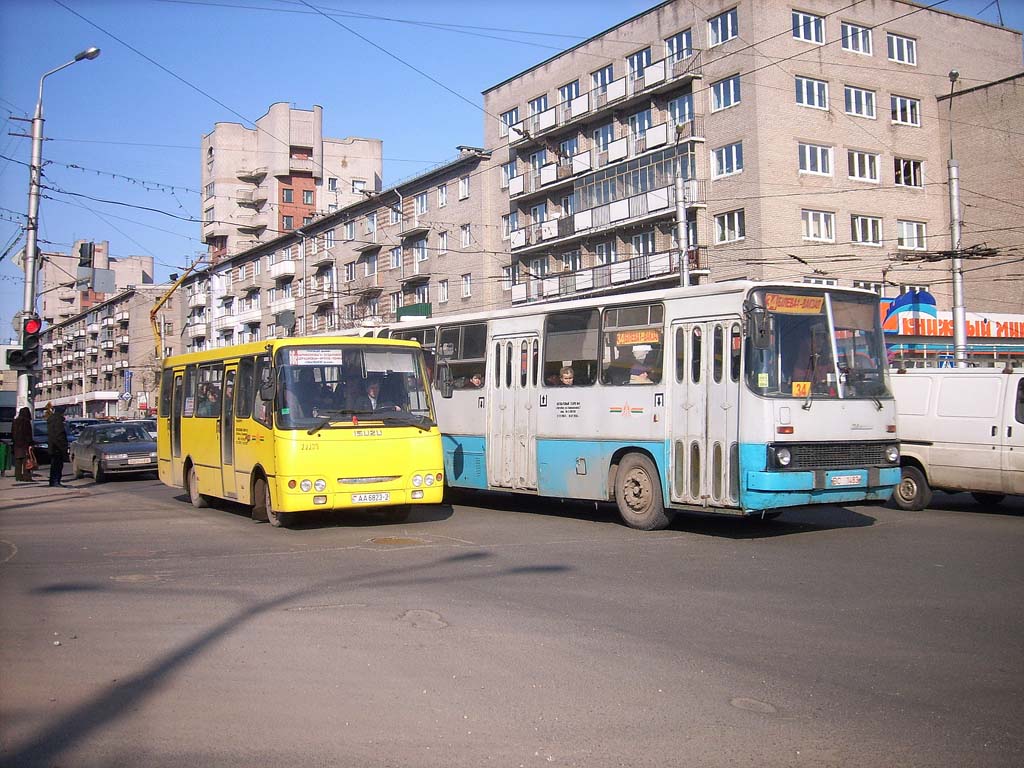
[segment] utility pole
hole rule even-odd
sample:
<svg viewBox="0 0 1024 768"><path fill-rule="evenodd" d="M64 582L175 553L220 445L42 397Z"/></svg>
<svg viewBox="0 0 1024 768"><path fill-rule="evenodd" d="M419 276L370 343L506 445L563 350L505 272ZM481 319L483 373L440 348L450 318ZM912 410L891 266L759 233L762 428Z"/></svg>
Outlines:
<svg viewBox="0 0 1024 768"><path fill-rule="evenodd" d="M953 153L953 127L952 120L953 90L960 73L956 69L949 71L949 78L951 83L949 101L949 125L950 139L948 169L948 181L950 216L950 229L952 260L953 305L954 359L957 368L967 367L967 350L966 313L964 301L963 271L961 254L962 236L962 222L960 214L960 196L959 167Z"/></svg>
<svg viewBox="0 0 1024 768"><path fill-rule="evenodd" d="M675 198L677 237L677 242L679 253L680 275L680 286L689 286L690 282L689 267L689 252L688 231L684 193L684 181L682 175L682 160L677 157L675 181Z"/></svg>

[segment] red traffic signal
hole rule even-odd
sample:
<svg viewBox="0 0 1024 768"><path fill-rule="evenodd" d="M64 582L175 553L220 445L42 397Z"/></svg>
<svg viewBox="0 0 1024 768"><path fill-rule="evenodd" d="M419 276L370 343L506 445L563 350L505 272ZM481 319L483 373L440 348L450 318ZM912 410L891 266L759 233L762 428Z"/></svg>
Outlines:
<svg viewBox="0 0 1024 768"><path fill-rule="evenodd" d="M42 320L36 316L30 316L23 319L22 324L22 349L13 349L7 351L7 363L13 370L32 370L38 366L40 355L40 332L42 328Z"/></svg>
<svg viewBox="0 0 1024 768"><path fill-rule="evenodd" d="M40 318L36 317L31 317L24 320L23 327L23 336L31 336L38 335L42 328L42 322Z"/></svg>

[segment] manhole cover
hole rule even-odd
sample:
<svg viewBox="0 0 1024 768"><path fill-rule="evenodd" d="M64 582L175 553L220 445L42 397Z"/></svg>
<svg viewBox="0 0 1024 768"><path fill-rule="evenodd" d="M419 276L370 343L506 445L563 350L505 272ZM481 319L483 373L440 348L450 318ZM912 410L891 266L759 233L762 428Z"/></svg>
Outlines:
<svg viewBox="0 0 1024 768"><path fill-rule="evenodd" d="M378 537L370 539L371 543L387 546L406 546L426 544L426 540L410 537L398 537L393 536L389 537Z"/></svg>

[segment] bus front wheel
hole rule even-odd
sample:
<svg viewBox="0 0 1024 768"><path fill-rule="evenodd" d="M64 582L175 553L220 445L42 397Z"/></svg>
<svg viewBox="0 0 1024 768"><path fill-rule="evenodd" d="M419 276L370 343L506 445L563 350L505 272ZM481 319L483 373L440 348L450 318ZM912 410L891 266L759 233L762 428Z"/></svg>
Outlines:
<svg viewBox="0 0 1024 768"><path fill-rule="evenodd" d="M931 500L932 492L924 475L916 466L906 465L901 468L901 478L894 491L892 498L897 507L906 511L918 511L924 509Z"/></svg>
<svg viewBox="0 0 1024 768"><path fill-rule="evenodd" d="M628 526L642 530L653 530L665 528L670 523L670 517L665 511L662 498L660 478L653 462L645 456L638 454L627 454L620 462L616 473L615 486L615 498L620 515Z"/></svg>
<svg viewBox="0 0 1024 768"><path fill-rule="evenodd" d="M256 480L254 487L254 499L256 504L261 505L260 512L265 515L268 522L274 527L288 527L292 524L293 518L293 514L275 511L273 504L268 482L262 477Z"/></svg>
<svg viewBox="0 0 1024 768"><path fill-rule="evenodd" d="M189 467L188 476L188 492L190 500L194 507L199 508L205 508L209 506L209 501L207 496L199 492L199 487L198 474L193 464Z"/></svg>

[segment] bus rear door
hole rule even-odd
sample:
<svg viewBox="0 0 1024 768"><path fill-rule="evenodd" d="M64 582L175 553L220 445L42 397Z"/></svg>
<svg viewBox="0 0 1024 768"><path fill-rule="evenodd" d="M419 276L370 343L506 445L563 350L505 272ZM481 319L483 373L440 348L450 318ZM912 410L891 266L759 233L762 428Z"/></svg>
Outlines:
<svg viewBox="0 0 1024 768"><path fill-rule="evenodd" d="M236 365L230 365L225 368L223 383L222 411L219 425L221 449L221 464L222 480L224 496L231 499L237 499L234 450L235 446L235 414L234 405L235 383L237 369Z"/></svg>
<svg viewBox="0 0 1024 768"><path fill-rule="evenodd" d="M539 342L536 334L496 338L492 342L491 370L487 378L487 454L488 484L493 487L535 491L537 485L536 442L538 378L538 356L535 351Z"/></svg>

